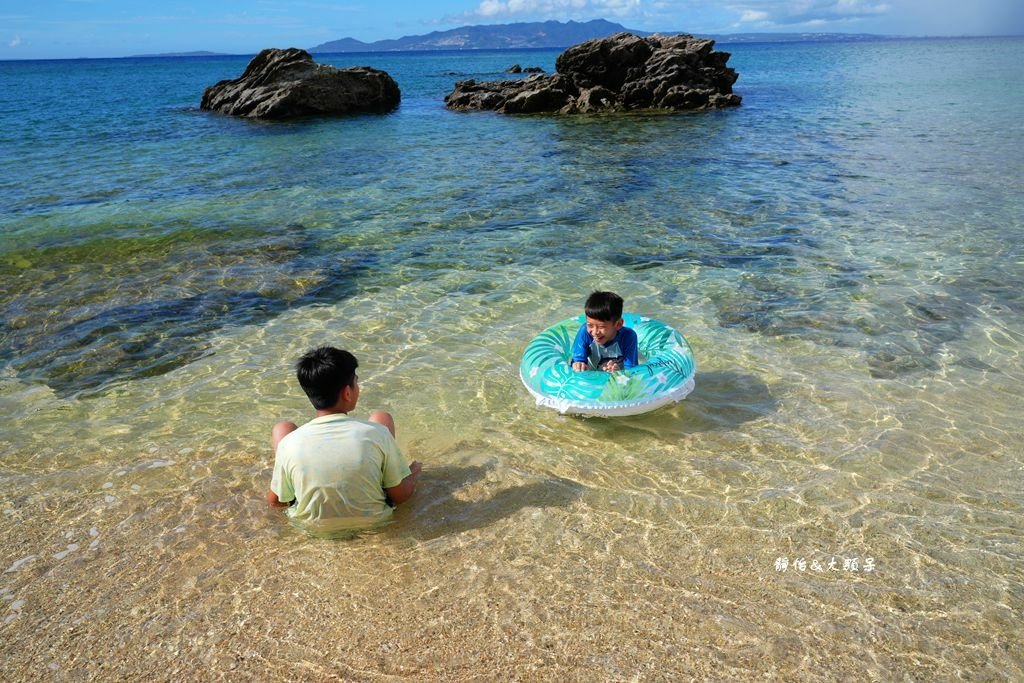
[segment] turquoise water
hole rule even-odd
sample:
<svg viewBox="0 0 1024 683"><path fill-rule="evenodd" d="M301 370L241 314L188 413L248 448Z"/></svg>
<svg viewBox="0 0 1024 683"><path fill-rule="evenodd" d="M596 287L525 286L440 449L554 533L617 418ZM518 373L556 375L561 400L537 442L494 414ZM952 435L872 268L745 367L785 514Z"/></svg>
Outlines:
<svg viewBox="0 0 1024 683"><path fill-rule="evenodd" d="M310 678L391 676L630 680L667 675L1010 679L1024 676L1017 616L1021 611L1022 416L1024 39L729 45L743 107L697 115L556 119L447 112L442 99L460 78L497 79L513 63L553 70L556 51L323 56L320 62L385 68L402 87L402 107L392 115L265 124L198 112L204 87L242 73L246 57L0 63L0 449L5 489L0 584L4 658L27 679L49 666L72 675L169 676L197 671L251 671L279 677L300 657ZM343 544L311 541L292 531L260 501L269 479L269 427L275 420L308 418L289 365L305 348L327 341L360 357L364 407L392 410L404 450L426 464L422 489L385 531ZM679 406L621 421L567 419L537 408L516 375L521 352L536 331L573 314L595 287L618 290L631 310L667 321L687 335L698 361L697 390ZM400 592L408 619L389 629L376 618ZM306 620L280 624L282 595Z"/></svg>

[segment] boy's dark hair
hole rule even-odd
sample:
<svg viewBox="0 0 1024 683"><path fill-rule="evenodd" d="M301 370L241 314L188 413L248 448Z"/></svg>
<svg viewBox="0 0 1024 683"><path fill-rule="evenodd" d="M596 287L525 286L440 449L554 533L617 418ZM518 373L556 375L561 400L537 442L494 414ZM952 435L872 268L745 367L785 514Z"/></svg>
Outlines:
<svg viewBox="0 0 1024 683"><path fill-rule="evenodd" d="M347 351L328 346L320 346L304 354L296 364L296 372L299 383L316 410L328 409L337 402L341 390L346 386L354 386L358 363L354 355Z"/></svg>
<svg viewBox="0 0 1024 683"><path fill-rule="evenodd" d="M601 291L594 291L587 299L585 305L585 315L590 318L597 320L614 322L619 320L622 316L623 304L623 299L613 292Z"/></svg>

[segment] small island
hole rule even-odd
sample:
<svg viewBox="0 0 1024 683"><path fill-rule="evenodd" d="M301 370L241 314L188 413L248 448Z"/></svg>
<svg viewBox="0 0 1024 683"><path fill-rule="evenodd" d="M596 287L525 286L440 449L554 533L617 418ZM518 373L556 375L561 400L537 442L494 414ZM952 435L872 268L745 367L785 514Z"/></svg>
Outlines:
<svg viewBox="0 0 1024 683"><path fill-rule="evenodd" d="M738 106L742 99L731 90L739 75L727 65L730 53L713 51L714 41L685 34L669 36L656 35L641 37L628 33L619 33L612 36L588 41L567 49L556 59L556 74L536 74L524 79L481 82L466 80L457 82L452 93L445 98L446 105L455 111L488 110L509 114L547 113L570 114L641 111L692 111Z"/></svg>
<svg viewBox="0 0 1024 683"><path fill-rule="evenodd" d="M249 118L279 120L310 116L340 115L358 113L386 113L395 109L400 103L400 88L387 72L363 66L341 69L316 63L305 49L265 49L253 58L240 78L221 81L205 90L200 107L203 111L213 111Z"/></svg>

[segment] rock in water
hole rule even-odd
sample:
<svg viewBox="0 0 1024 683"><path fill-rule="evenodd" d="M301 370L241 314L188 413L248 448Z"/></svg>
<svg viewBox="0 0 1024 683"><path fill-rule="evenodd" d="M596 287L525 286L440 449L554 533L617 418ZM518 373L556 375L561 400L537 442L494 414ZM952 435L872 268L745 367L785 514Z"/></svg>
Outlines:
<svg viewBox="0 0 1024 683"><path fill-rule="evenodd" d="M458 110L492 110L504 113L551 113L568 114L649 110L673 111L712 109L739 105L742 99L731 91L738 74L726 65L730 53L713 51L714 41L687 35L637 37L628 33L620 33L606 38L593 40L571 47L557 58L555 75L533 75L525 79L486 82L460 81L445 99L447 107Z"/></svg>
<svg viewBox="0 0 1024 683"><path fill-rule="evenodd" d="M306 50L291 49L265 49L252 59L241 78L221 81L205 90L200 109L251 118L279 120L307 116L359 113L386 113L396 108L401 100L399 86L386 72L368 67L337 68L315 63Z"/></svg>

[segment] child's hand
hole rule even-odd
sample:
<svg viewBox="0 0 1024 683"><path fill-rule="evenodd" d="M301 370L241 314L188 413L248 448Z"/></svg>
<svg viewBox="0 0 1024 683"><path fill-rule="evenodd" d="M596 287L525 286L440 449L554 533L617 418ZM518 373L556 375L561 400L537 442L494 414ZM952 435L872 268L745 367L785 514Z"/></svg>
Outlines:
<svg viewBox="0 0 1024 683"><path fill-rule="evenodd" d="M622 370L622 366L618 361L612 360L608 360L600 365L599 369L606 372L613 372Z"/></svg>
<svg viewBox="0 0 1024 683"><path fill-rule="evenodd" d="M575 362L571 364L574 371L584 371L588 369L588 364L585 362Z"/></svg>

